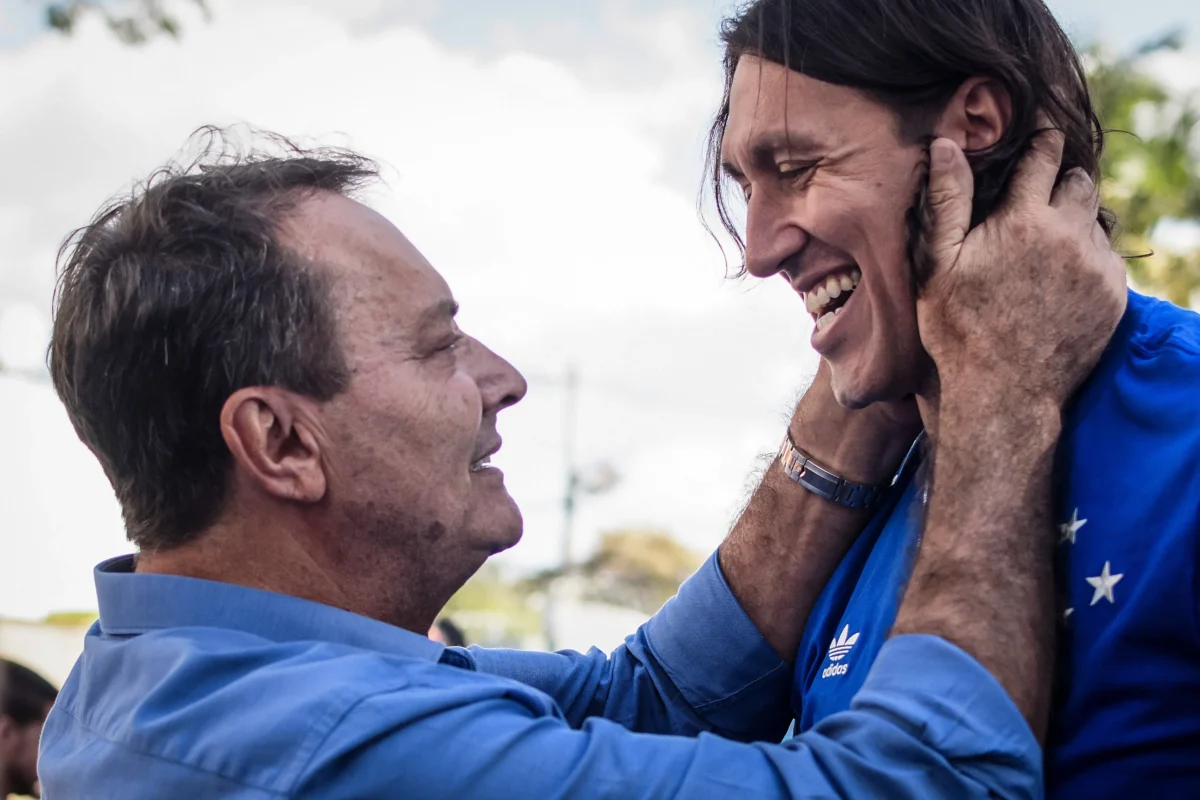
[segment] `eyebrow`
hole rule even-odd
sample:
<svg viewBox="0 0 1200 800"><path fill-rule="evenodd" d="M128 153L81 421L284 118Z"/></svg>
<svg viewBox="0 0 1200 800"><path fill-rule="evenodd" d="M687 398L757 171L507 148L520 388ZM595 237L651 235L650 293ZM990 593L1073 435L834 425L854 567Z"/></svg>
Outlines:
<svg viewBox="0 0 1200 800"><path fill-rule="evenodd" d="M809 135L785 130L776 130L758 136L750 149L750 159L752 164L759 169L768 170L774 168L775 155L781 150L791 150L811 153L819 148L817 141ZM722 160L721 170L729 177L736 180L745 178L744 174L730 160Z"/></svg>
<svg viewBox="0 0 1200 800"><path fill-rule="evenodd" d="M459 313L459 304L455 300L447 298L441 300L423 310L418 318L417 329L422 332L448 318L452 319Z"/></svg>

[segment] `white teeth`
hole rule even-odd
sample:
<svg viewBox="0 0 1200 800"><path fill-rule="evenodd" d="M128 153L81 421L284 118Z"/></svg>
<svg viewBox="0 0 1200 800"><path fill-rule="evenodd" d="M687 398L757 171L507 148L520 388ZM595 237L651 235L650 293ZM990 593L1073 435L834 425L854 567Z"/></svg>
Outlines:
<svg viewBox="0 0 1200 800"><path fill-rule="evenodd" d="M490 455L470 465L470 471L475 472L480 471L489 465L490 465Z"/></svg>
<svg viewBox="0 0 1200 800"><path fill-rule="evenodd" d="M821 318L829 316L842 309L839 308L829 314L820 314L821 310L832 301L855 289L861 280L861 272L856 267L847 272L827 277L823 283L807 292L803 295L807 312L817 317L817 329L821 330Z"/></svg>

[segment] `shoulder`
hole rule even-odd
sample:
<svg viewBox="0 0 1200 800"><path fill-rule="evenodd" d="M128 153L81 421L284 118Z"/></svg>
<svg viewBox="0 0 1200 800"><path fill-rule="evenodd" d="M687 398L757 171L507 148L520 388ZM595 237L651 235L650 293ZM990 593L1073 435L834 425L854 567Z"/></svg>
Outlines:
<svg viewBox="0 0 1200 800"><path fill-rule="evenodd" d="M89 636L84 655L60 703L76 729L73 735L105 746L116 764L131 753L284 795L300 780L316 755L348 725L368 725L378 730L400 728L442 710L505 694L509 688L494 685L507 682L429 661L320 642L273 642L239 631L183 628L126 637ZM364 718L359 711L365 706L386 710L386 720L376 713ZM390 698L384 705L374 702L381 697Z"/></svg>
<svg viewBox="0 0 1200 800"><path fill-rule="evenodd" d="M1200 314L1130 291L1127 311L1104 357L1081 392L1072 414L1074 425L1099 426L1111 434L1121 430L1140 430L1148 435L1194 431L1200 434L1200 404L1195 401L1197 386L1200 382Z"/></svg>
<svg viewBox="0 0 1200 800"><path fill-rule="evenodd" d="M1129 297L1129 313L1134 319L1127 344L1133 353L1146 358L1163 358L1190 365L1200 370L1200 314L1162 300L1142 295L1131 291Z"/></svg>

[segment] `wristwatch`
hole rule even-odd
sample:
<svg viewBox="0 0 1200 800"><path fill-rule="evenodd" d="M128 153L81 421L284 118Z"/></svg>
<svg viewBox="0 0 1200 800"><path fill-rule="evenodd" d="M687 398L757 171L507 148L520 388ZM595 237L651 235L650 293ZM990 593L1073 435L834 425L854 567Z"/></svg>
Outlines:
<svg viewBox="0 0 1200 800"><path fill-rule="evenodd" d="M852 482L819 465L794 445L789 432L785 437L778 453L778 459L786 475L800 486L821 497L850 509L869 510L879 505L887 485L869 485Z"/></svg>

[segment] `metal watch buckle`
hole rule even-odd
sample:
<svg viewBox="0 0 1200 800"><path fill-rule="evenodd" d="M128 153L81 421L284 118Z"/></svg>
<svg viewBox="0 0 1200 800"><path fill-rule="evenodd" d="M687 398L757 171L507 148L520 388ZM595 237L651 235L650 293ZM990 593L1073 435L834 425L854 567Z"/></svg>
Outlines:
<svg viewBox="0 0 1200 800"><path fill-rule="evenodd" d="M778 456L782 467L790 479L814 494L844 507L855 509L870 509L877 505L882 498L884 487L851 482L816 463L793 444L789 432L781 445Z"/></svg>

